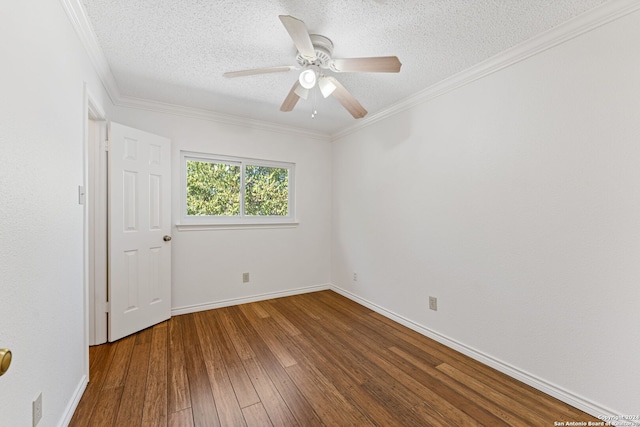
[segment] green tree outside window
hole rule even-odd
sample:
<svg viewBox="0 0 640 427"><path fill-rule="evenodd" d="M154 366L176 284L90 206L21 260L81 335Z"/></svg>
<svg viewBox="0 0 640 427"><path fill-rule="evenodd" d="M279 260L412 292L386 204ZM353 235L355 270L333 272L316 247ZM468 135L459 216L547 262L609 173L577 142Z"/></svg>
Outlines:
<svg viewBox="0 0 640 427"><path fill-rule="evenodd" d="M288 169L259 166L251 166L247 165L245 169L245 211L246 215L278 216L288 216Z"/></svg>
<svg viewBox="0 0 640 427"><path fill-rule="evenodd" d="M187 215L200 216L238 216L240 212L240 166L227 164L196 161L187 161Z"/></svg>
<svg viewBox="0 0 640 427"><path fill-rule="evenodd" d="M251 216L280 216L285 217L289 215L289 170L284 168L254 165L240 165L229 163L206 161L186 160L186 192L187 216L240 216L242 199L241 194L241 174L244 169L244 215Z"/></svg>

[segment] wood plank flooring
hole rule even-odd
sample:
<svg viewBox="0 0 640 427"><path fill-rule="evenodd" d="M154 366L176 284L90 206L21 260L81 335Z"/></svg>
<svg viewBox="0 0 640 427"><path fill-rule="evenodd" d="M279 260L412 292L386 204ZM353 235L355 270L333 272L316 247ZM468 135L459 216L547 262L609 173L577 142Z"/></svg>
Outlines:
<svg viewBox="0 0 640 427"><path fill-rule="evenodd" d="M90 382L71 421L70 426L306 426L335 425L368 426L553 426L555 422L599 420L394 322L331 291L323 291L173 317L168 321L113 343L90 348Z"/></svg>

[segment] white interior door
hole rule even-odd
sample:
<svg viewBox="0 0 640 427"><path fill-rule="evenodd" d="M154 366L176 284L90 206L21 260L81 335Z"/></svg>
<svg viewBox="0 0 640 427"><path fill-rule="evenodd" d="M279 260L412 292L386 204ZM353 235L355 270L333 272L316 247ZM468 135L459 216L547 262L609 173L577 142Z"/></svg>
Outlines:
<svg viewBox="0 0 640 427"><path fill-rule="evenodd" d="M171 267L170 216L171 212L170 163L170 141L165 138L111 122L109 136L109 300L110 304L108 341L114 341L170 318L171 298Z"/></svg>

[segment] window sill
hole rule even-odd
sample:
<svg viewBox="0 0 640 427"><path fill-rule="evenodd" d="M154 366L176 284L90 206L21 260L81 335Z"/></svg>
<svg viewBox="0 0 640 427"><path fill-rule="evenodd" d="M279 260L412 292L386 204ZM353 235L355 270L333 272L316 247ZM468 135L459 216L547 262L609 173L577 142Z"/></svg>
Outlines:
<svg viewBox="0 0 640 427"><path fill-rule="evenodd" d="M210 230L230 230L253 229L271 229L292 228L296 228L300 223L296 221L290 222L282 222L260 223L204 223L182 224L176 223L175 226L178 231L187 231Z"/></svg>

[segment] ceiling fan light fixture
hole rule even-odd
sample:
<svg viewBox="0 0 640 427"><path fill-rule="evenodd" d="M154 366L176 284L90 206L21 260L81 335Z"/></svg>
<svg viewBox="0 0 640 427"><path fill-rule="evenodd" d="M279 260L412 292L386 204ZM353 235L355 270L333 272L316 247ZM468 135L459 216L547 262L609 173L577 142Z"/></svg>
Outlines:
<svg viewBox="0 0 640 427"><path fill-rule="evenodd" d="M244 70L224 73L223 75L229 78L262 74L282 72L293 70L302 70L280 107L280 111L287 112L292 111L299 99L312 99L312 119L316 116L317 112L315 108L316 93L313 89L317 86L324 98L333 95L342 106L356 119L366 116L367 111L347 89L333 76L325 76L322 70L329 70L336 73L355 73L364 72L387 73L398 73L402 65L396 56L344 58L332 58L334 43L327 37L317 34L310 34L304 22L290 15L280 15L279 17L295 46L297 50L296 61L299 66L282 66Z"/></svg>
<svg viewBox="0 0 640 427"><path fill-rule="evenodd" d="M324 98L326 98L332 94L336 89L336 86L327 78L323 77L319 79L318 84L320 90Z"/></svg>
<svg viewBox="0 0 640 427"><path fill-rule="evenodd" d="M315 71L310 69L306 69L300 73L299 80L301 86L306 89L310 89L314 87L316 83L317 79L317 77Z"/></svg>
<svg viewBox="0 0 640 427"><path fill-rule="evenodd" d="M296 85L294 92L297 95L301 98L306 100L308 97L310 90L305 88L300 85Z"/></svg>

